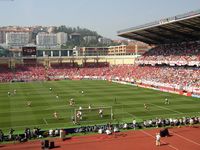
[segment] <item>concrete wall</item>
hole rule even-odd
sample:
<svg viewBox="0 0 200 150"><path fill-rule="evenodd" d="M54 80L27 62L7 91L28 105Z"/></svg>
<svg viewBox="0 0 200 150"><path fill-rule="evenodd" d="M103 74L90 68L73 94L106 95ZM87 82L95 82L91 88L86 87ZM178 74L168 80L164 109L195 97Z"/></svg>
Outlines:
<svg viewBox="0 0 200 150"><path fill-rule="evenodd" d="M98 62L107 62L111 65L129 64L134 64L134 59L135 61L136 56L103 56L101 57L69 57L53 57L55 58L48 57L44 58L44 57L37 58L37 63L42 64L46 64L46 62L53 63L57 63L64 62L62 63L72 62L74 59L74 62L80 64L78 65L82 65L82 64L86 58L87 63L88 62L96 62L98 58ZM23 59L15 59L11 58L12 64L23 64ZM10 59L8 58L0 58L0 64L8 64L10 63Z"/></svg>

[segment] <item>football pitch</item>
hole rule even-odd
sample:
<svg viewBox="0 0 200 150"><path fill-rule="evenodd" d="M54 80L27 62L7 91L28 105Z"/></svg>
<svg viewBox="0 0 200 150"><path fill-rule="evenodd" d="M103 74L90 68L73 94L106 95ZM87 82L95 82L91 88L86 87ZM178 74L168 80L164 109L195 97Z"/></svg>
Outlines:
<svg viewBox="0 0 200 150"><path fill-rule="evenodd" d="M132 122L134 117L138 122L147 119L153 119L157 117L171 117L192 116L199 115L200 107L200 99L173 94L127 85L112 83L107 81L89 80L74 81L68 80L64 81L35 82L27 83L4 83L0 84L0 129L6 132L12 127L16 131L21 132L27 127L31 128L35 127L39 127L43 129L58 128L63 128L74 127L71 117L75 115L74 110L80 107L87 108L90 104L92 108L107 107L112 107L113 117L112 122ZM80 125L84 125L105 124L111 121L108 112L107 117L100 118L97 112L92 112L87 115L93 117L87 117L80 122ZM75 102L74 106L69 106L69 101L72 97ZM53 115L54 111L58 113L58 119L55 119ZM164 104L166 98L169 100L170 104ZM148 112L144 108L145 103L149 108ZM31 102L31 106L27 106L27 101ZM14 94L14 90L16 90L16 94ZM11 95L7 95L9 91ZM84 91L83 95L81 91ZM59 98L56 98L57 94Z"/></svg>

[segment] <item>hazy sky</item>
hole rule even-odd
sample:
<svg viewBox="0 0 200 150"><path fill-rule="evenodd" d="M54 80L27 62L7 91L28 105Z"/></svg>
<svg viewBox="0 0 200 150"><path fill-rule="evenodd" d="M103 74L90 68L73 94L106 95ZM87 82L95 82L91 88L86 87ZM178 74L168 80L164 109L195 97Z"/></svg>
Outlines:
<svg viewBox="0 0 200 150"><path fill-rule="evenodd" d="M75 27L79 26L82 27L97 31L100 34L106 37L113 38L118 38L116 32L119 30L139 25L153 21L163 18L168 17L187 12L200 9L200 0L0 0L0 26L11 25L53 25L60 26L58 25L63 25Z"/></svg>

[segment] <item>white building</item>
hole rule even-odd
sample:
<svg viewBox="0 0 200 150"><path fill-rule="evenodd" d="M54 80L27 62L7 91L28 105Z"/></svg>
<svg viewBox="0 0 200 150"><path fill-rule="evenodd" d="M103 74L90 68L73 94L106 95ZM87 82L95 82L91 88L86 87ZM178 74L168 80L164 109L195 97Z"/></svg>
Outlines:
<svg viewBox="0 0 200 150"><path fill-rule="evenodd" d="M57 35L57 44L61 45L66 44L66 43L68 40L68 34L64 32L58 32Z"/></svg>
<svg viewBox="0 0 200 150"><path fill-rule="evenodd" d="M95 41L97 40L97 37L95 36L86 36L83 38L86 42Z"/></svg>
<svg viewBox="0 0 200 150"><path fill-rule="evenodd" d="M30 38L30 34L27 32L9 32L7 33L6 34L6 44L10 46L18 46L20 47L25 45L29 43Z"/></svg>
<svg viewBox="0 0 200 150"><path fill-rule="evenodd" d="M1 44L5 42L5 32L4 31L0 31L0 42Z"/></svg>
<svg viewBox="0 0 200 150"><path fill-rule="evenodd" d="M103 38L98 38L98 41L101 43L105 44L109 44L113 41L112 40L107 38L101 37Z"/></svg>
<svg viewBox="0 0 200 150"><path fill-rule="evenodd" d="M54 26L49 26L51 27L47 27L47 31L50 33L53 33L55 31L56 27Z"/></svg>
<svg viewBox="0 0 200 150"><path fill-rule="evenodd" d="M55 47L57 46L57 35L55 34L50 34L52 33L48 34L50 33L41 32L37 34L36 39L36 44L37 46L46 48Z"/></svg>

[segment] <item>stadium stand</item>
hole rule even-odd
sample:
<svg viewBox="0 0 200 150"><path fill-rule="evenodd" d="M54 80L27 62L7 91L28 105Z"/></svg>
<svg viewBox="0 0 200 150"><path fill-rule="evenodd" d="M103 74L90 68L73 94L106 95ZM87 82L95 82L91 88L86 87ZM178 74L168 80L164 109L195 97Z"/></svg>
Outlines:
<svg viewBox="0 0 200 150"><path fill-rule="evenodd" d="M171 44L158 46L154 48L153 48L147 52L141 57L136 60L136 63L139 64L146 64L155 65L159 64L159 65L163 64L173 66L177 65L180 66L186 66L184 65L191 66L200 66L200 43L198 42L193 42L195 43L188 42L190 43Z"/></svg>
<svg viewBox="0 0 200 150"><path fill-rule="evenodd" d="M116 80L121 81L134 82L140 84L146 84L157 87L163 87L170 88L173 90L183 90L195 93L199 93L200 81L200 68L196 67L182 67L174 66L176 67L166 66L146 66L124 65L114 65L116 66L93 68L67 67L62 66L55 68L50 68L46 70L45 67L39 66L35 67L29 66L18 66L13 73L11 70L4 70L0 74L0 82L21 81L32 81L51 80L72 79L76 78L77 79L85 79L89 78L92 79L99 78L97 79Z"/></svg>
<svg viewBox="0 0 200 150"><path fill-rule="evenodd" d="M200 10L185 13L185 14L167 18L162 19L158 21L153 22L139 26L118 31L119 36L140 41L147 43L155 46L140 57L136 59L135 63L138 65L138 69L134 70L138 73L134 72L133 77L141 80L141 83L146 84L152 86L160 87L169 88L176 90L181 90L194 93L196 94L200 94L200 87L199 83L200 79L200 67L200 30L199 26L200 22Z"/></svg>

